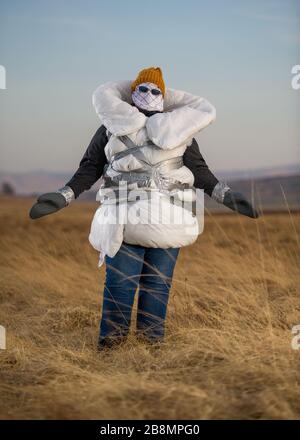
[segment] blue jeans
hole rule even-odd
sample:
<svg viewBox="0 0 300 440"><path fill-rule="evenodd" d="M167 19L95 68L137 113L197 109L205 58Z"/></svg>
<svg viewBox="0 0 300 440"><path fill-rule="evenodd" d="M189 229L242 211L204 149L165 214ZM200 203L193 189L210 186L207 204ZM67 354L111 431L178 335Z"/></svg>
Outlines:
<svg viewBox="0 0 300 440"><path fill-rule="evenodd" d="M171 249L148 248L124 243L114 258L106 257L106 278L103 297L102 317L100 327L99 346L109 346L126 338L130 327L132 307L136 290L139 288L137 319L137 332L145 337L150 341L161 341L164 336L164 325L170 288L174 269L179 249Z"/></svg>

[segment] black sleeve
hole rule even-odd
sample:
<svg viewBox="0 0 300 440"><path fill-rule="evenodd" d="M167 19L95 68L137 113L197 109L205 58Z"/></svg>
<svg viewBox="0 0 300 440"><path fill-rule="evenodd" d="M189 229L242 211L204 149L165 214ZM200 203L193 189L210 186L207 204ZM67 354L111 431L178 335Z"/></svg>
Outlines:
<svg viewBox="0 0 300 440"><path fill-rule="evenodd" d="M65 184L73 190L76 199L83 191L90 189L93 184L102 176L104 166L107 162L104 149L108 141L106 134L106 129L103 124L96 132L91 141L81 161L78 169L70 180Z"/></svg>
<svg viewBox="0 0 300 440"><path fill-rule="evenodd" d="M219 181L210 170L204 159L201 154L197 143L194 138L192 143L186 150L184 154L183 159L184 165L190 169L194 176L194 184L195 188L203 189L205 193L211 196L213 190L215 186Z"/></svg>

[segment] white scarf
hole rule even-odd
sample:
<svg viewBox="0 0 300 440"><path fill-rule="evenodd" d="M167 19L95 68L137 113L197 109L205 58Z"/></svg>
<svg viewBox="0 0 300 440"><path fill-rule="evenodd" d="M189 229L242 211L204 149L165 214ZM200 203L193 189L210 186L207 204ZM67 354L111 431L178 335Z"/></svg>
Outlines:
<svg viewBox="0 0 300 440"><path fill-rule="evenodd" d="M97 88L93 94L93 104L102 124L106 127L108 131L116 136L129 135L144 127L147 131L147 135L152 142L161 148L166 149L171 149L190 141L192 137L201 130L208 126L216 118L216 112L214 107L205 98L188 93L184 91L167 88L164 98L164 112L155 114L150 117L146 117L138 108L131 105L132 97L131 86L132 80L122 80L103 84Z"/></svg>

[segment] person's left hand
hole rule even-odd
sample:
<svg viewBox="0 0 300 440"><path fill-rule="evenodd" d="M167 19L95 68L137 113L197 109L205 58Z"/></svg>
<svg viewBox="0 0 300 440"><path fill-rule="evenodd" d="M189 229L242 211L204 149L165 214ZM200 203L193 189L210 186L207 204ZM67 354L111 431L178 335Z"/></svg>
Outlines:
<svg viewBox="0 0 300 440"><path fill-rule="evenodd" d="M225 194L223 202L224 205L233 210L238 212L243 215L253 218L257 218L260 216L259 215L258 211L254 208L252 206L245 197L241 193L229 190Z"/></svg>

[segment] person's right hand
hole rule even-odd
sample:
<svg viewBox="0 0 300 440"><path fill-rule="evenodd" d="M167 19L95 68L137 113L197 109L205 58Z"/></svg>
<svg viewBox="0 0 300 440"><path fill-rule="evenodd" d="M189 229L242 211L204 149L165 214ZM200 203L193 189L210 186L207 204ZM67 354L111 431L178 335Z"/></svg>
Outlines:
<svg viewBox="0 0 300 440"><path fill-rule="evenodd" d="M49 193L46 193L38 197L37 201L32 207L29 213L30 219L36 219L44 216L50 214L54 213L67 206L67 201L65 197L61 193L57 192L53 192Z"/></svg>

